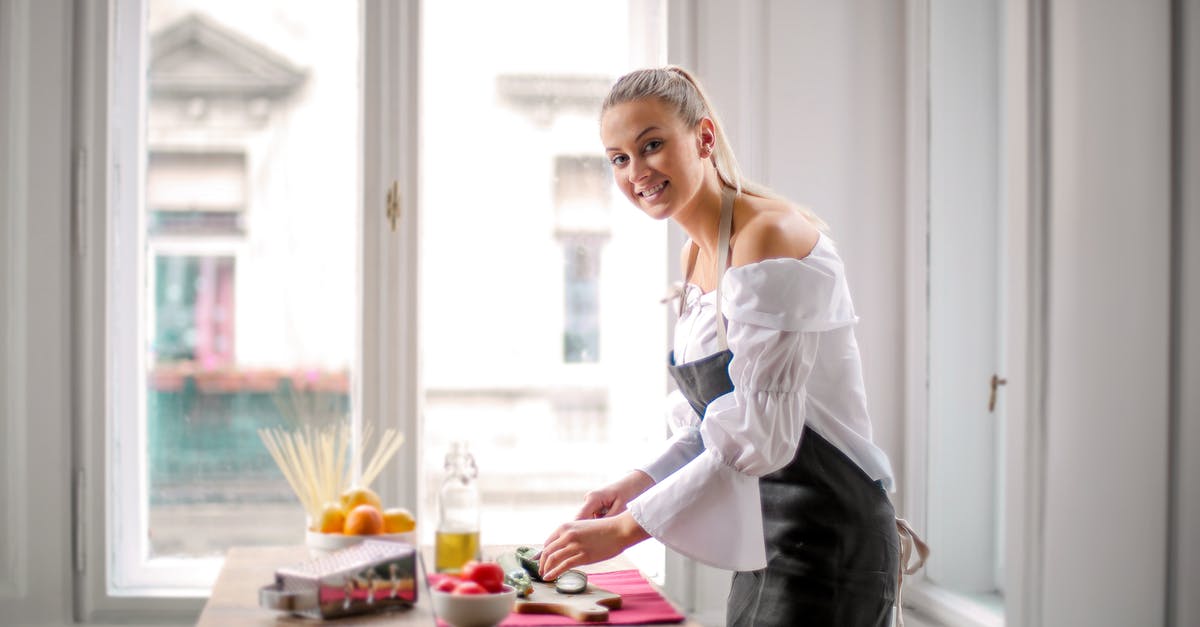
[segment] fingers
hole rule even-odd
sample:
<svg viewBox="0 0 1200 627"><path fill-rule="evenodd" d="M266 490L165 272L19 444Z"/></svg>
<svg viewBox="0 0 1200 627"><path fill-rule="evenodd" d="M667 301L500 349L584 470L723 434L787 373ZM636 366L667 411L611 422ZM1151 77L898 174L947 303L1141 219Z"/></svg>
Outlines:
<svg viewBox="0 0 1200 627"><path fill-rule="evenodd" d="M594 561L588 540L589 531L595 531L599 529L595 522L582 521L565 524L559 527L543 547L539 564L539 576L548 581L552 581L569 568Z"/></svg>
<svg viewBox="0 0 1200 627"><path fill-rule="evenodd" d="M598 499L594 499L589 495L580 509L575 516L575 520L583 520L602 516L605 509L603 505Z"/></svg>
<svg viewBox="0 0 1200 627"><path fill-rule="evenodd" d="M539 575L545 580L553 580L570 568L593 563L616 555L624 548L614 532L614 518L606 518L601 520L579 521L567 523L561 526L543 548L539 562Z"/></svg>
<svg viewBox="0 0 1200 627"><path fill-rule="evenodd" d="M604 517L611 508L612 498L600 491L595 491L586 494L584 504L575 517L576 520L581 520Z"/></svg>
<svg viewBox="0 0 1200 627"><path fill-rule="evenodd" d="M584 505L575 516L575 520L584 520L614 516L625 511L627 504L626 500L622 496L596 492L586 495Z"/></svg>
<svg viewBox="0 0 1200 627"><path fill-rule="evenodd" d="M540 553L539 564L539 576L546 580L546 573L557 566L560 560L567 556L561 554L567 543L563 540L561 532L565 531L566 524L554 532L546 541Z"/></svg>
<svg viewBox="0 0 1200 627"><path fill-rule="evenodd" d="M569 556L564 560L551 567L543 576L543 579L547 581L554 581L566 571L577 566L588 563L585 556L579 553L577 553Z"/></svg>

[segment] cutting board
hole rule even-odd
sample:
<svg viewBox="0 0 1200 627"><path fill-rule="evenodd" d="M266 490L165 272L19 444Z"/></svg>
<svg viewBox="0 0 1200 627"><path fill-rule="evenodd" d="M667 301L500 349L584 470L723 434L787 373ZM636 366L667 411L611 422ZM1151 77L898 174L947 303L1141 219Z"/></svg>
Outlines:
<svg viewBox="0 0 1200 627"><path fill-rule="evenodd" d="M621 608L621 596L589 584L587 591L577 594L563 594L556 591L552 583L534 581L532 593L526 598L517 598L515 612L525 614L556 614L565 616L580 622L595 622L608 620L609 610Z"/></svg>

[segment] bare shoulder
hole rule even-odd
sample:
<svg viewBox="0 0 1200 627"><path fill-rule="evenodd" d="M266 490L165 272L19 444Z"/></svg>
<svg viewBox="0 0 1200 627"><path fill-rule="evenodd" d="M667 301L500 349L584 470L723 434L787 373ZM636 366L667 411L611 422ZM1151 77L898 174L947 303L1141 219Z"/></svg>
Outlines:
<svg viewBox="0 0 1200 627"><path fill-rule="evenodd" d="M769 259L785 258L802 259L811 253L820 236L819 230L792 204L782 199L743 196L746 202L745 219L736 228L736 237L732 255L733 267L746 265Z"/></svg>

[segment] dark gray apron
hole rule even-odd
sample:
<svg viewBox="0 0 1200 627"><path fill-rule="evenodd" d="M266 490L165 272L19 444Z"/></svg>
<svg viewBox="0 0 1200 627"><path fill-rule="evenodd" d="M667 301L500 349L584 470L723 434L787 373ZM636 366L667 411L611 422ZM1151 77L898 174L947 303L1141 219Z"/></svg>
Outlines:
<svg viewBox="0 0 1200 627"><path fill-rule="evenodd" d="M812 625L846 627L890 625L900 558L895 513L881 482L872 480L855 462L806 425L793 460L785 468L759 479L767 560L766 569L735 572L727 604L727 625L797 627ZM709 402L735 389L727 371L732 355L725 338L725 321L720 312L720 283L728 257L728 241L732 218L732 190L725 189L718 246L717 312L718 336L725 349L698 360L676 365L672 351L668 368L686 399L702 420ZM695 260L694 249L685 276L685 284Z"/></svg>

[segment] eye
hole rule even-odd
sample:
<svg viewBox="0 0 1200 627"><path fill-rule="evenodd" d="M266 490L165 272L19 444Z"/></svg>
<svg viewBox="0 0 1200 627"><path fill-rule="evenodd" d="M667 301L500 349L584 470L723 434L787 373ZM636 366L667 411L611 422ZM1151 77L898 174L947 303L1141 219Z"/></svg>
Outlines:
<svg viewBox="0 0 1200 627"><path fill-rule="evenodd" d="M618 167L624 165L628 161L628 157L622 154L618 154L610 157L610 163L614 166Z"/></svg>
<svg viewBox="0 0 1200 627"><path fill-rule="evenodd" d="M653 139L646 143L643 149L643 153L649 153L658 150L663 144L662 140L657 139Z"/></svg>

